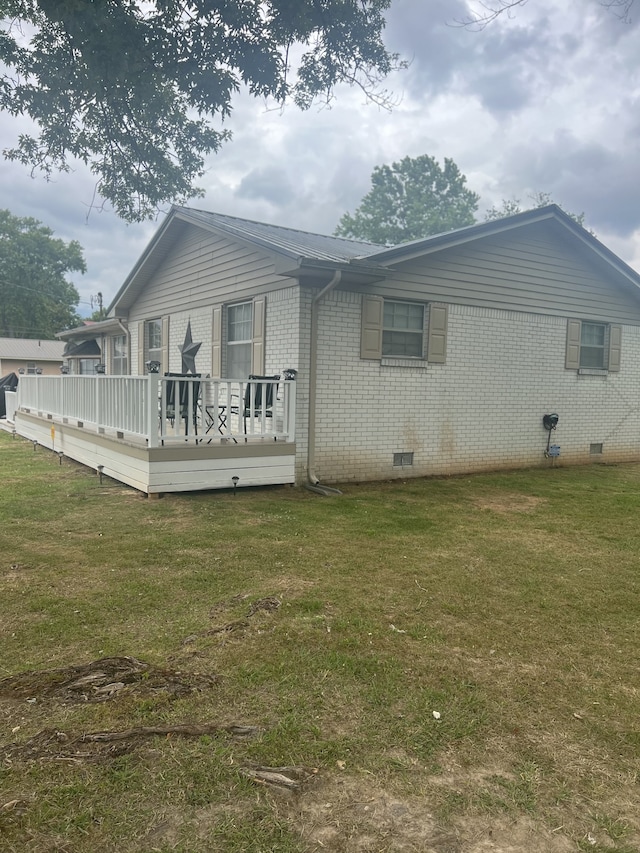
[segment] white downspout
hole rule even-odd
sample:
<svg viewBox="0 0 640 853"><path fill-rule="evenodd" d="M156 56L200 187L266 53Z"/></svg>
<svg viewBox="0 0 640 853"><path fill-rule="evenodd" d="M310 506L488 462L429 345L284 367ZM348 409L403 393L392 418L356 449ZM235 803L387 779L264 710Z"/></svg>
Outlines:
<svg viewBox="0 0 640 853"><path fill-rule="evenodd" d="M308 403L308 443L307 474L310 485L323 494L340 494L339 490L319 485L320 481L315 472L315 435L317 368L318 328L318 305L323 298L340 284L343 272L337 270L328 284L318 293L313 297L311 307L310 330L309 390Z"/></svg>

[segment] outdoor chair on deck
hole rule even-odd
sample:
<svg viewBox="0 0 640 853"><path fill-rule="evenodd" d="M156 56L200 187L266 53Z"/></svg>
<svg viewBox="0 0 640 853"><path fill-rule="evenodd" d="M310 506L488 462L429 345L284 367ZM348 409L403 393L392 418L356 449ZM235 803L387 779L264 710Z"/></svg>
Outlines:
<svg viewBox="0 0 640 853"><path fill-rule="evenodd" d="M231 406L231 413L241 415L243 420L243 433L247 435L247 421L252 418L273 418L274 392L280 380L280 375L265 376L249 375L245 389L242 405Z"/></svg>
<svg viewBox="0 0 640 853"><path fill-rule="evenodd" d="M185 425L185 435L189 435L189 425L192 424L196 436L198 432L197 425L198 406L199 402L200 374L189 374L165 373L166 383L166 407L165 414L172 427L177 419L183 420Z"/></svg>

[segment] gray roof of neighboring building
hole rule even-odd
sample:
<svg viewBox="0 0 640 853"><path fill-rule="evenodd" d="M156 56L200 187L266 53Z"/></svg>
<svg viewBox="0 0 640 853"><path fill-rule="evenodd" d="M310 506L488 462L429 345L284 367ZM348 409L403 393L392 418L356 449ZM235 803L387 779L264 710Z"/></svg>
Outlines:
<svg viewBox="0 0 640 853"><path fill-rule="evenodd" d="M124 334L124 330L120 321L118 318L110 318L100 321L86 321L80 326L57 333L56 337L64 341L69 340L91 339L110 334Z"/></svg>
<svg viewBox="0 0 640 853"><path fill-rule="evenodd" d="M8 338L2 337L0 341L0 358L35 361L62 361L65 344L60 341L13 338Z"/></svg>

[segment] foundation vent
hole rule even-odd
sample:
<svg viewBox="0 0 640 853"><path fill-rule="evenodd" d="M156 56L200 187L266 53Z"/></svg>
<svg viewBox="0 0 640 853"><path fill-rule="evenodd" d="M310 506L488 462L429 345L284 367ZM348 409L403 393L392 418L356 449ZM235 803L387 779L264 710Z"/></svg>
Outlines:
<svg viewBox="0 0 640 853"><path fill-rule="evenodd" d="M409 467L413 465L414 452L399 452L393 454L393 467Z"/></svg>

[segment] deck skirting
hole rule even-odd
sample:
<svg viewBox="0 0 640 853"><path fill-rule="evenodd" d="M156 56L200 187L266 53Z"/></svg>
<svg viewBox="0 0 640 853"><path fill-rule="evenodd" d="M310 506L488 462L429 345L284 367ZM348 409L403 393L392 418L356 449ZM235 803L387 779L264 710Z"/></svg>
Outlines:
<svg viewBox="0 0 640 853"><path fill-rule="evenodd" d="M202 443L198 444L172 445L150 448L132 441L99 434L88 429L55 421L18 411L15 416L15 427L17 434L97 471L101 465L103 474L147 494L220 489L262 485L295 484L295 443L268 439L248 442Z"/></svg>

